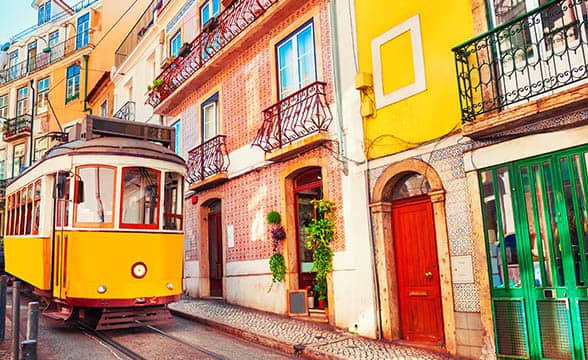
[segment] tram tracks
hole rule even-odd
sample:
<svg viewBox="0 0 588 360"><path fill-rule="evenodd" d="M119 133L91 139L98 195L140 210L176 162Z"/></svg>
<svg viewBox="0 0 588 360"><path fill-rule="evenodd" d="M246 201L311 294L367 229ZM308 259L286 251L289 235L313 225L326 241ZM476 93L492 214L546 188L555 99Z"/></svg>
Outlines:
<svg viewBox="0 0 588 360"><path fill-rule="evenodd" d="M134 360L165 359L171 348L181 352L184 358L189 359L202 359L229 360L224 356L209 350L203 347L186 341L178 337L168 333L158 328L148 325L142 327L134 328L132 335L137 338L137 336L151 338L147 342L138 342L128 338L129 332L124 333L121 331L112 330L108 331L97 331L83 324L78 324L79 328L86 333L99 341L115 350L129 359ZM153 338L149 335L159 335L158 339Z"/></svg>

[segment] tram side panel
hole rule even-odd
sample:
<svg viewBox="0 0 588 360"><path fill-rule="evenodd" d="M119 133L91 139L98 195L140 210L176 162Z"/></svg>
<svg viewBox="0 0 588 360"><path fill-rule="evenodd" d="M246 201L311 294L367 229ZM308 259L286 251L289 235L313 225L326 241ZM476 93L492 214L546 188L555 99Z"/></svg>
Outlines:
<svg viewBox="0 0 588 360"><path fill-rule="evenodd" d="M29 283L38 289L49 290L51 286L50 280L51 272L51 240L47 237L13 237L7 236L4 240L6 268L6 272Z"/></svg>

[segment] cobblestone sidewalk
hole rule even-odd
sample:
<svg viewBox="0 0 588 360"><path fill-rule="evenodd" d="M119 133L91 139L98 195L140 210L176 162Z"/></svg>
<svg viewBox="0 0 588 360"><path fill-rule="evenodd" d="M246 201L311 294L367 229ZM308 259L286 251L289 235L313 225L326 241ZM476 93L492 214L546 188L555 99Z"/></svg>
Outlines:
<svg viewBox="0 0 588 360"><path fill-rule="evenodd" d="M410 347L372 340L346 333L324 324L309 322L237 306L214 300L192 299L185 299L169 306L172 312L215 326L223 328L233 333L265 345L273 346L292 353L297 349L303 357L329 359L449 359L449 356Z"/></svg>

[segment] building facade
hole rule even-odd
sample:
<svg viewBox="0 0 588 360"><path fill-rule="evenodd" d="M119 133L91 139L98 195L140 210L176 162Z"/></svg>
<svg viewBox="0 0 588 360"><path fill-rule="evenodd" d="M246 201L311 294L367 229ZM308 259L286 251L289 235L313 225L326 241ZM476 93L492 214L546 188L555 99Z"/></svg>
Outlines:
<svg viewBox="0 0 588 360"><path fill-rule="evenodd" d="M586 35L587 1L534 1L501 2L489 0L471 2L476 36L454 48L464 135L471 139L470 148L463 154L473 213L473 229L481 295L480 305L484 326L500 357L585 359L588 350L587 315L587 261L588 219L586 210L588 145L586 67L588 45Z"/></svg>
<svg viewBox="0 0 588 360"><path fill-rule="evenodd" d="M363 162L362 135L349 138L342 134L362 131L360 118L348 127L341 110L359 107L359 96L353 90L353 71L342 72L333 57L353 57L352 34L336 27L335 13L352 22L349 7L322 0L306 1L229 1L163 1L151 31L156 31L155 60L163 69L149 85L148 101L155 114L163 116L165 124L174 126L181 137L178 144L187 161L189 190L185 203L186 258L185 263L185 287L188 294L201 297L220 297L229 302L282 314L288 312L287 293L292 290L313 290L315 285L311 252L305 248L305 228L316 215L311 200L323 198L332 201L336 206L333 273L329 277L325 294L328 311L316 299L308 301L310 306L321 307L312 311L312 319L322 320L373 338L377 335L372 254L370 244L367 212L357 215L355 201L366 207L365 174L358 166ZM272 210L279 211L286 236L274 249L265 216ZM284 255L286 270L285 281L273 283L268 261L275 249ZM352 195L346 202L343 191ZM152 36L146 31L144 40Z"/></svg>
<svg viewBox="0 0 588 360"><path fill-rule="evenodd" d="M476 358L493 350L484 343L490 341L484 331L480 309L480 284L468 192L468 184L462 154L468 149L459 133L461 125L453 58L450 48L473 34L470 1L457 0L441 3L369 1L355 3L357 30L358 63L356 87L361 94L361 113L363 118L371 218L376 258L378 313L383 339L407 341L420 346L435 347L462 358ZM384 10L388 16L379 16Z"/></svg>

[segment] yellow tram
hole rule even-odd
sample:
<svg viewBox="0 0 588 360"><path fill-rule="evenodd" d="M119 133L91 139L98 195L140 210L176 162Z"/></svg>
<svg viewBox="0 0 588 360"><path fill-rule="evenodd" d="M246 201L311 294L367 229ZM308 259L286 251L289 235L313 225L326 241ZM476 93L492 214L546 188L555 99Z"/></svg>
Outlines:
<svg viewBox="0 0 588 360"><path fill-rule="evenodd" d="M135 326L140 323L160 323L171 319L166 304L179 300L182 290L183 248L183 189L186 163L173 151L174 129L88 115L76 129L79 139L58 145L49 150L41 160L18 177L6 189L5 251L7 272L33 286L35 293L42 297L48 305L44 314L54 319L71 320L81 319L101 329Z"/></svg>

